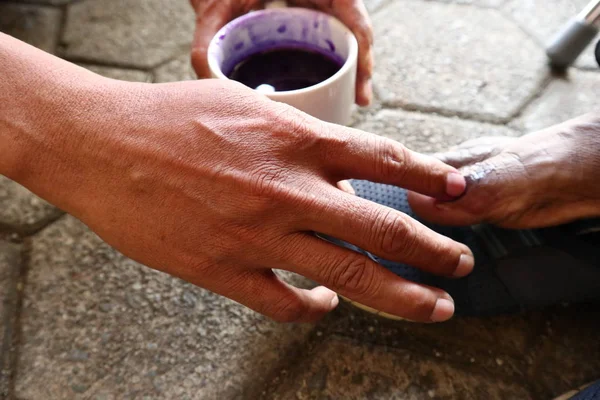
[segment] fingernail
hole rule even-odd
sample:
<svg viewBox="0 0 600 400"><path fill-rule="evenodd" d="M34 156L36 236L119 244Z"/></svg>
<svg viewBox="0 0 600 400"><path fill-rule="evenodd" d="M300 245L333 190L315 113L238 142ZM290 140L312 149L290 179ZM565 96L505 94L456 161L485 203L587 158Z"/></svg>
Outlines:
<svg viewBox="0 0 600 400"><path fill-rule="evenodd" d="M440 297L437 301L433 311L429 319L433 322L441 322L449 320L453 316L455 308L454 303L451 301Z"/></svg>
<svg viewBox="0 0 600 400"><path fill-rule="evenodd" d="M444 200L440 201L436 201L434 204L434 206L438 209L442 211L449 211L451 210L451 206L443 201L446 201Z"/></svg>
<svg viewBox="0 0 600 400"><path fill-rule="evenodd" d="M348 181L340 181L338 184L339 189L350 194L355 195L356 193L354 189Z"/></svg>
<svg viewBox="0 0 600 400"><path fill-rule="evenodd" d="M458 265L453 274L453 276L458 278L466 276L471 273L474 267L474 263L475 263L474 259L471 255L465 254L461 254Z"/></svg>
<svg viewBox="0 0 600 400"><path fill-rule="evenodd" d="M365 85L365 91L364 93L367 101L367 105L369 105L372 103L373 93L373 89L372 82L370 79Z"/></svg>
<svg viewBox="0 0 600 400"><path fill-rule="evenodd" d="M332 310L337 307L339 303L339 299L337 295L333 295L335 296L332 298L330 306Z"/></svg>
<svg viewBox="0 0 600 400"><path fill-rule="evenodd" d="M461 174L454 172L452 172L447 175L446 184L446 194L453 197L458 197L462 195L465 191L467 186L465 178Z"/></svg>

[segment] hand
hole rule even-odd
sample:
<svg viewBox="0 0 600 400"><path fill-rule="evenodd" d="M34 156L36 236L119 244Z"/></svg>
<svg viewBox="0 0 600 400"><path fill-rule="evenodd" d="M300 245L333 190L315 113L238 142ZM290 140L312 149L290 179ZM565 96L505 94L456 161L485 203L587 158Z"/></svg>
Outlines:
<svg viewBox="0 0 600 400"><path fill-rule="evenodd" d="M356 103L362 106L368 105L372 99L372 90L371 79L373 67L373 56L372 52L373 36L371 23L366 9L362 0L346 0L342 1L320 0L294 0L289 3L301 7L319 9L336 17L352 30L358 40L359 48L359 59L356 88ZM264 5L265 0L190 0L197 15L197 23L192 50L192 64L199 78L205 78L210 77L207 58L207 52L210 41L219 30L230 21L252 10L260 8Z"/></svg>
<svg viewBox="0 0 600 400"><path fill-rule="evenodd" d="M380 311L417 321L438 322L452 317L453 304L445 292L405 281L362 255L315 238L313 231L348 241L388 259L405 262L440 275L455 276L467 275L473 267L472 254L467 247L437 234L399 212L359 198L337 188L336 183L347 178L369 179L403 186L437 198L458 197L467 185L456 170L433 158L413 153L392 140L320 121L281 103L274 102L234 81L206 80L157 85L116 81L104 78L0 34L0 53L7 62L0 85L0 100L4 111L0 116L0 154L0 171L81 220L108 242L130 258L226 296L279 321L314 321L336 306L338 299L333 291ZM291 270L326 286L308 291L292 287L279 280L271 269Z"/></svg>
<svg viewBox="0 0 600 400"><path fill-rule="evenodd" d="M435 155L441 160L461 170L468 182L467 193L455 202L440 202L426 196L415 194L409 196L411 207L425 219L442 224L467 225L486 222L509 228L532 228L556 225L582 218L600 216L600 188L596 179L600 166L600 114L590 114L520 138L496 137L475 139L447 152Z"/></svg>

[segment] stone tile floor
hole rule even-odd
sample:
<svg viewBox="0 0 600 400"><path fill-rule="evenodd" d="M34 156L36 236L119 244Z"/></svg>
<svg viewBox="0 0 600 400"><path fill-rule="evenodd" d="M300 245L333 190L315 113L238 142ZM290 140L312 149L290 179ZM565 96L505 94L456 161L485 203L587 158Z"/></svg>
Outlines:
<svg viewBox="0 0 600 400"><path fill-rule="evenodd" d="M525 314L482 319L457 318L445 324L426 326L380 319L344 304L318 325L291 326L273 323L232 302L125 259L78 222L12 182L0 176L0 397L23 400L53 399L547 399L600 376L600 308L592 304L564 306ZM553 124L597 108L600 79L589 50L566 76L552 76L545 64L543 42L588 0L368 0L376 32L377 69L375 74L376 104L355 114L355 126L399 140L417 150L431 152L480 135L517 135ZM194 19L186 0L0 0L0 30L99 73L117 79L156 82L194 79L187 59ZM287 277L302 285L310 284L298 277Z"/></svg>

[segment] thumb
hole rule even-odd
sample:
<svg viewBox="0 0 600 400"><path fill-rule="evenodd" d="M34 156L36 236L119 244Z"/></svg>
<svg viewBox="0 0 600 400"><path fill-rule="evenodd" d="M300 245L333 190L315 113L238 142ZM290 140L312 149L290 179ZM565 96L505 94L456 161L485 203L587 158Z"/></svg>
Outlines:
<svg viewBox="0 0 600 400"><path fill-rule="evenodd" d="M192 44L191 59L193 68L199 78L210 78L210 70L208 64L207 52L210 43L215 34L226 24L237 17L249 11L261 2L257 0L244 1L230 0L210 0L197 2L195 6L196 18L196 27Z"/></svg>
<svg viewBox="0 0 600 400"><path fill-rule="evenodd" d="M441 202L433 198L412 192L408 194L409 203L413 211L425 220L442 225L463 226L487 222L495 218L497 213L501 213L509 199L504 197L513 197L504 190L513 185L507 185L514 177L519 175L519 163L511 163L511 157L507 157L499 155L460 169L461 174L465 177L467 188L463 196L454 201L448 202Z"/></svg>

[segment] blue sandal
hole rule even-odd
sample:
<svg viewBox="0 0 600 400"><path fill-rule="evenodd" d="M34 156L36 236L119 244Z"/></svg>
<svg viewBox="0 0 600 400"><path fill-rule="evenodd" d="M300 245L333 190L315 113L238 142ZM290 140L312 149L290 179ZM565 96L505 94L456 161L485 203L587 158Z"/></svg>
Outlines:
<svg viewBox="0 0 600 400"><path fill-rule="evenodd" d="M553 400L600 400L600 381L596 381L595 383L590 384L583 387L564 394Z"/></svg>
<svg viewBox="0 0 600 400"><path fill-rule="evenodd" d="M551 228L527 230L509 230L487 225L480 225L468 227L447 227L431 224L422 220L413 213L407 201L407 191L397 187L364 181L352 181L351 184L360 197L400 211L418 220L435 231L465 244L471 248L475 257L475 269L467 278L451 279L437 276L403 264L383 259L346 243L335 242L361 252L396 274L411 281L437 287L446 291L454 298L457 315L480 316L510 313L562 303L582 302L600 298L600 219L591 219Z"/></svg>

